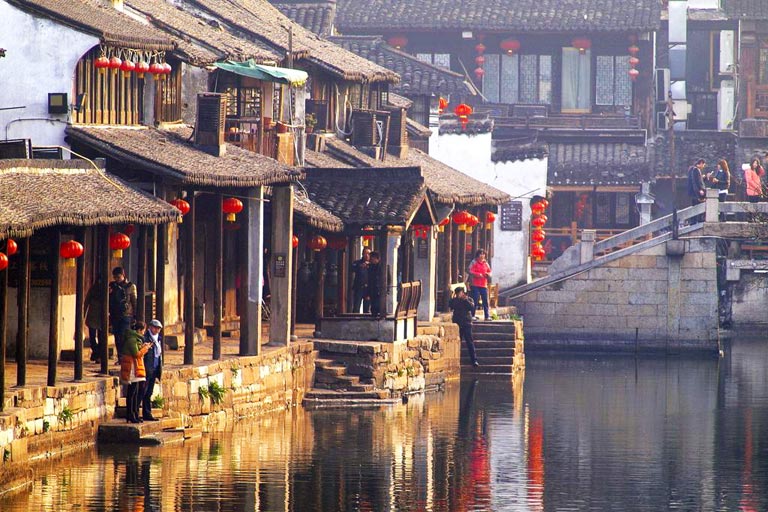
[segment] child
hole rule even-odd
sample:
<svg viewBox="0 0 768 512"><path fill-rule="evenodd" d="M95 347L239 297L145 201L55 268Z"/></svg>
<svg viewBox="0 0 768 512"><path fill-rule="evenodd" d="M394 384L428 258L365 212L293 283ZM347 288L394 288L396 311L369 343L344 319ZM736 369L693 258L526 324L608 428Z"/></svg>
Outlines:
<svg viewBox="0 0 768 512"><path fill-rule="evenodd" d="M471 361L474 367L480 366L476 358L474 342L472 332L472 327L473 313L475 306L474 302L471 298L467 296L465 289L462 287L457 287L454 293L454 297L450 301L449 306L453 313L452 321L459 326L461 340L466 342Z"/></svg>

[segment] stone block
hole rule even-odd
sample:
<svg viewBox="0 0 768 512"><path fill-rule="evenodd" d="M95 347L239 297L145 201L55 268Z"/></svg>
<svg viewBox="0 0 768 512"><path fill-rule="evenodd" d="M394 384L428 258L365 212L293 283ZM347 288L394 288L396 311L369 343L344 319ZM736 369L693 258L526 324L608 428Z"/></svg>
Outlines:
<svg viewBox="0 0 768 512"><path fill-rule="evenodd" d="M718 299L717 295L706 293L680 293L680 302L684 304L703 305L717 305Z"/></svg>
<svg viewBox="0 0 768 512"><path fill-rule="evenodd" d="M641 318L654 317L658 314L658 305L642 304L634 304L632 305L617 305L617 313L619 316L630 317L637 317Z"/></svg>
<svg viewBox="0 0 768 512"><path fill-rule="evenodd" d="M599 267L594 269L589 272L590 278L594 279L603 280L623 280L629 278L629 273L628 269L624 268L601 268Z"/></svg>
<svg viewBox="0 0 768 512"><path fill-rule="evenodd" d="M638 254L616 260L620 263L620 268L633 269L639 269L643 268L652 269L656 269L656 260L657 256L651 255L636 255Z"/></svg>
<svg viewBox="0 0 768 512"><path fill-rule="evenodd" d="M704 281L716 279L716 270L713 266L711 269L694 268L684 267L681 270L681 280L685 280Z"/></svg>
<svg viewBox="0 0 768 512"><path fill-rule="evenodd" d="M575 301L577 296L576 292L566 291L539 291L538 296L538 302L565 303L571 303Z"/></svg>
<svg viewBox="0 0 768 512"><path fill-rule="evenodd" d="M656 265L655 265L657 269L667 269L669 266L669 260L667 256L656 256Z"/></svg>
<svg viewBox="0 0 768 512"><path fill-rule="evenodd" d="M667 294L663 293L630 293L628 303L632 305L665 305L667 302Z"/></svg>

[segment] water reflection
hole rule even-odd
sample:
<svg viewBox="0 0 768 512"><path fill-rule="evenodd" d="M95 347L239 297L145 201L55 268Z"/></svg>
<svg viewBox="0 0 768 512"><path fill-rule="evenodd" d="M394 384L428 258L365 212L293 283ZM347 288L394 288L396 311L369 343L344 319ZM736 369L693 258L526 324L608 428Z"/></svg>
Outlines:
<svg viewBox="0 0 768 512"><path fill-rule="evenodd" d="M467 380L434 395L412 397L408 404L382 409L294 410L237 425L199 440L157 448L86 452L45 468L29 493L0 500L2 512L90 510L252 512L257 511L547 511L768 510L768 461L764 439L768 418L768 348L764 341L738 340L723 359L654 359L529 356L524 393L522 380Z"/></svg>

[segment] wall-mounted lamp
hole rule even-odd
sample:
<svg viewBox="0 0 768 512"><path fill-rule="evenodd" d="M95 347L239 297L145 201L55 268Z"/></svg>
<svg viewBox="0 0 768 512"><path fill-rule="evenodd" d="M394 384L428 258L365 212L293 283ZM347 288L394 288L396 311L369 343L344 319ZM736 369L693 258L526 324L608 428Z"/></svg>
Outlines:
<svg viewBox="0 0 768 512"><path fill-rule="evenodd" d="M68 113L68 98L67 93L48 93L48 114L64 114Z"/></svg>

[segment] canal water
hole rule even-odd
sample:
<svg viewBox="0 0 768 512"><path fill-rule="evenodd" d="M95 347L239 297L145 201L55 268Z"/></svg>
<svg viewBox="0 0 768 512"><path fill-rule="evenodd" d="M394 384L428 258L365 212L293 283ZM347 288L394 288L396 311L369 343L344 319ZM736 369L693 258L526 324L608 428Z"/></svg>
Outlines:
<svg viewBox="0 0 768 512"><path fill-rule="evenodd" d="M49 511L347 511L767 511L768 502L768 345L765 340L737 339L722 359L529 356L523 379L466 379L438 393L412 397L406 404L378 409L294 410L235 425L182 445L139 449L95 449L52 464L38 473L29 492L0 499L0 512Z"/></svg>

